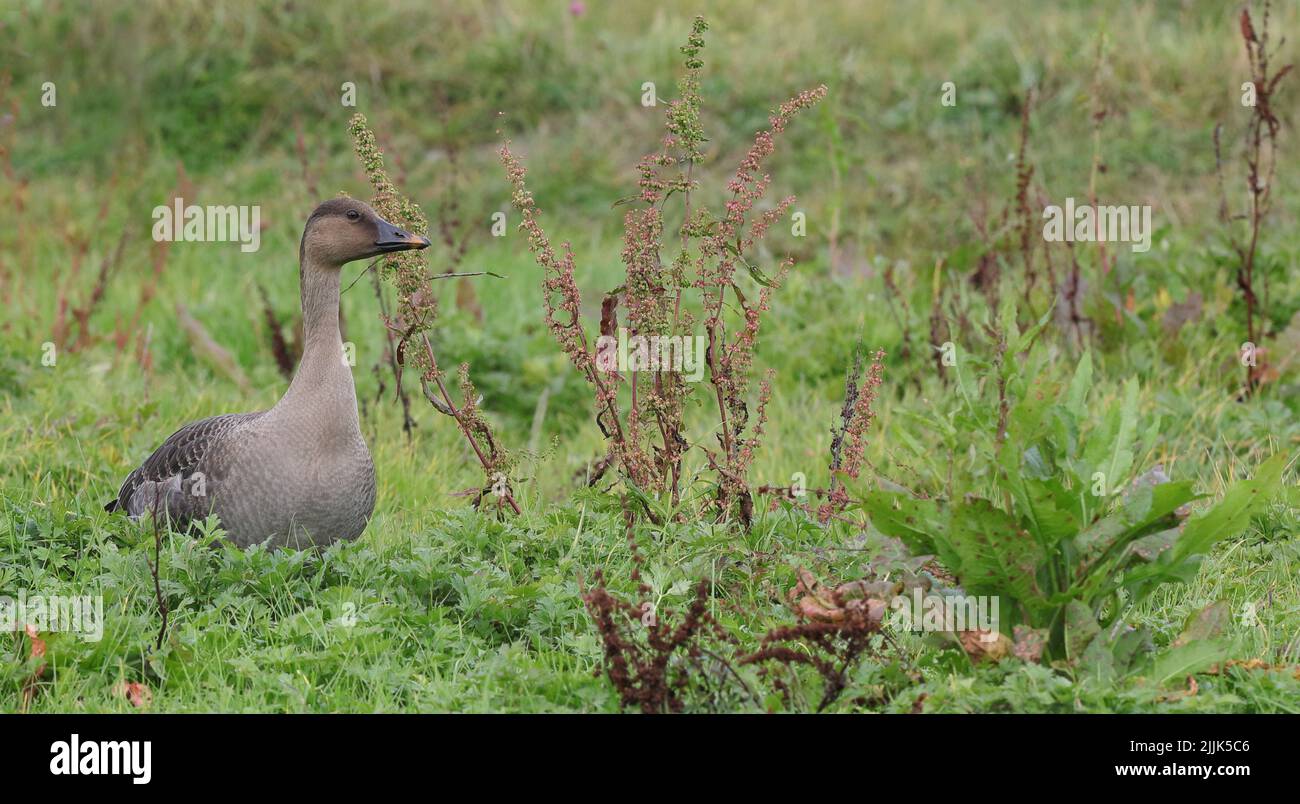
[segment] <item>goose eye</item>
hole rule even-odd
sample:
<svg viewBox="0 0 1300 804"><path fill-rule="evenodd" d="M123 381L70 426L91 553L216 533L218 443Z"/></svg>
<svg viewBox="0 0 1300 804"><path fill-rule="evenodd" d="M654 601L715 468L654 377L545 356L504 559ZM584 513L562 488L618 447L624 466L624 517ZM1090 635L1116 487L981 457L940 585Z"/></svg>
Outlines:
<svg viewBox="0 0 1300 804"><path fill-rule="evenodd" d="M347 218L354 221L360 219L360 213L356 210L349 210L346 214Z"/></svg>

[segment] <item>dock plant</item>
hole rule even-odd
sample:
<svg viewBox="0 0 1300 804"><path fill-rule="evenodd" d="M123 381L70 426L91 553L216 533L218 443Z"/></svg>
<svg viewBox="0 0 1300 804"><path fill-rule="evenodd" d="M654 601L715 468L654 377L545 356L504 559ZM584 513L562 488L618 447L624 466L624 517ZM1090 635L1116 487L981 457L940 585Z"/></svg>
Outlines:
<svg viewBox="0 0 1300 804"><path fill-rule="evenodd" d="M1044 658L1108 677L1140 669L1152 645L1151 633L1127 626L1124 615L1163 584L1192 581L1215 543L1238 536L1281 492L1287 454L1279 452L1261 464L1255 476L1232 485L1217 504L1192 515L1191 506L1203 497L1189 480L1171 480L1160 465L1145 466L1140 462L1156 448L1160 432L1159 417L1141 418L1138 380L1129 378L1119 399L1106 403L1093 397L1093 358L1086 352L1067 383L1055 378L1034 338L1047 319L1024 331L1016 327L1014 312L1005 304L1002 325L1010 336L1005 359L977 370L1003 380L980 384L958 363L956 402L934 425L954 455L970 455L964 477L946 481L971 492L944 492L942 479L927 491L869 490L861 502L875 530L899 539L916 553L935 556L969 594L1000 598L1002 635L1045 644ZM1004 387L1011 404L1002 426L1001 400L994 397L993 386ZM1216 656L1206 642L1186 651L1207 660Z"/></svg>
<svg viewBox="0 0 1300 804"><path fill-rule="evenodd" d="M401 398L403 369L408 363L416 370L426 399L439 411L455 420L483 469L485 484L474 497L479 505L492 498L498 506L506 505L517 515L521 510L508 485L513 458L497 440L478 406L477 393L469 376L469 364L461 364L458 374L463 401L457 406L444 381L444 373L439 367L429 334L437 315L436 297L432 285L433 277L425 255L408 251L386 255L378 261L379 274L396 288L398 304L394 314L381 313L392 353L397 395ZM385 170L383 155L364 116L356 113L348 124L356 152L374 192L371 203L380 214L418 234L428 235L429 222L421 208L398 190Z"/></svg>
<svg viewBox="0 0 1300 804"><path fill-rule="evenodd" d="M526 169L507 141L499 151L530 248L542 270L546 323L554 338L593 390L595 418L610 452L602 466L616 465L624 482L641 495L664 496L669 509L677 509L688 481L684 457L693 446L702 453L713 487L707 505L718 516L749 524L753 506L747 475L761 438L771 391L771 374L761 383L754 413L750 412L754 352L763 316L793 263L792 257L761 267L758 244L791 207L793 195L763 207L773 179L765 167L776 149L777 139L797 115L827 96L825 85L798 94L777 107L726 184L726 203L717 212L696 201L695 166L704 160L707 140L701 121L701 80L706 22L697 16L682 51L685 61L677 98L668 104L665 135L658 150L639 160L637 194L618 203L632 207L623 215L625 283L605 295L598 335L610 340L619 333L619 307L628 337L659 338L682 347L696 337L706 339L705 362L718 424L707 437L690 437L684 413L695 388L679 371L645 372L607 365L581 316L582 298L575 277L575 256L568 241L555 248L541 223L541 210L526 182ZM666 223L665 206L673 198L682 205L681 224L673 234ZM645 511L656 518L653 505Z"/></svg>

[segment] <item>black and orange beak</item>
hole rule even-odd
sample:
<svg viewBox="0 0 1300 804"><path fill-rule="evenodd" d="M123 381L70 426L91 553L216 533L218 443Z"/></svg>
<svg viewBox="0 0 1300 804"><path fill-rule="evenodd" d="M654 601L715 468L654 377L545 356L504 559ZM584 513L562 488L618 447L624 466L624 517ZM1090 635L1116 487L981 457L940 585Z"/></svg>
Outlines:
<svg viewBox="0 0 1300 804"><path fill-rule="evenodd" d="M431 241L425 237L410 233L380 218L377 223L378 232L375 244L381 253L421 249L428 247Z"/></svg>

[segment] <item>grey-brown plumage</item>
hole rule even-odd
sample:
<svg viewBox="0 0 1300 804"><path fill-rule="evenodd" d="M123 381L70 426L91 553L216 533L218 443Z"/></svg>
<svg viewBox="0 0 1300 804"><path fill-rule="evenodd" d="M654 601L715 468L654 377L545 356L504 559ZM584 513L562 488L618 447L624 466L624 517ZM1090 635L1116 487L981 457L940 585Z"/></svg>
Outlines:
<svg viewBox="0 0 1300 804"><path fill-rule="evenodd" d="M128 475L115 499L105 506L107 511L125 510L131 517L137 517L159 505L158 510L167 510L183 524L194 518L207 516L201 505L191 505L201 500L201 495L188 494L177 496L183 482L188 483L191 492L205 458L212 445L243 423L260 417L264 412L218 415L187 424L167 438L163 443L143 464Z"/></svg>
<svg viewBox="0 0 1300 804"><path fill-rule="evenodd" d="M190 423L172 434L143 464L128 475L116 498L105 506L108 511L123 510L134 519L150 511L165 515L179 527L216 513L229 540L241 547L264 542L274 547L323 545L360 536L373 510L376 495L373 463L360 431L354 385L338 329L339 277L342 264L392 251L427 247L428 239L407 233L378 217L369 206L351 199L336 199L320 205L307 221L300 249L300 279L304 329L304 354L288 390L276 405L267 411L216 416Z"/></svg>

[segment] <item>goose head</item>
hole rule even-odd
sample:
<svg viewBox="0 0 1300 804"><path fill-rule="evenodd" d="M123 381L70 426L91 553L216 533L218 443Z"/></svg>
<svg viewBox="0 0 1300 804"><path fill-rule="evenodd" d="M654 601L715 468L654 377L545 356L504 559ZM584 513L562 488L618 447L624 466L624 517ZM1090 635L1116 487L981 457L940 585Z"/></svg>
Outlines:
<svg viewBox="0 0 1300 804"><path fill-rule="evenodd" d="M351 198L337 198L322 203L313 211L306 224L300 248L300 259L323 265L335 266L392 252L426 248L431 244L427 238L411 233L382 218L366 203Z"/></svg>

